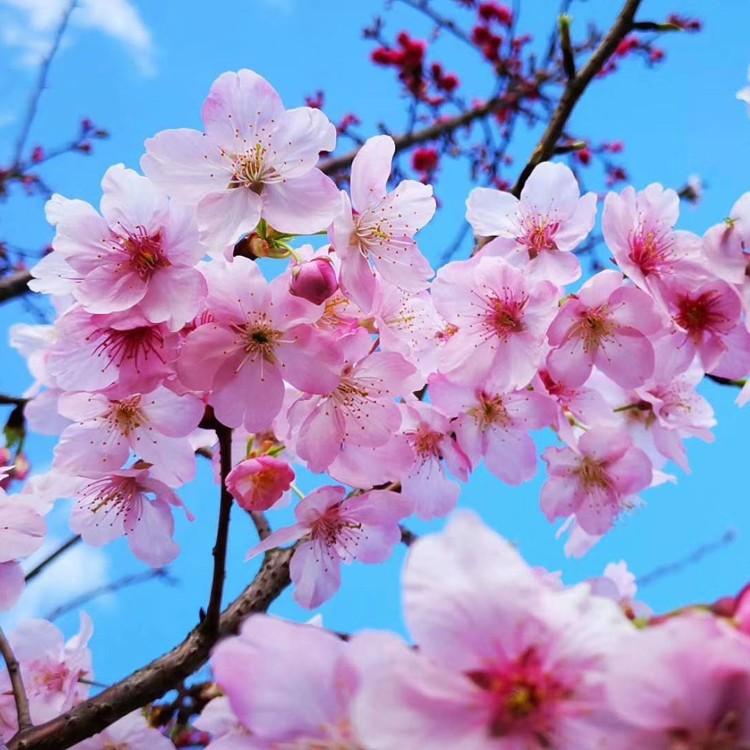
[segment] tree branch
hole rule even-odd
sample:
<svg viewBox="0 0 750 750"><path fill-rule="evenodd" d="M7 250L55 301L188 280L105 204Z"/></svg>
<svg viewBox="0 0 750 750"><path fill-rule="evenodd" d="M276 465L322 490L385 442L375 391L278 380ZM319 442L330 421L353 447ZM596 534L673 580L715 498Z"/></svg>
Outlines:
<svg viewBox="0 0 750 750"><path fill-rule="evenodd" d="M15 146L13 161L14 166L20 164L24 148L36 114L39 101L42 93L46 85L48 73L53 59L57 53L71 15L77 4L77 0L71 0L62 14L49 51L41 63L36 83L29 100L26 113Z"/></svg>
<svg viewBox="0 0 750 750"><path fill-rule="evenodd" d="M23 682L19 664L11 647L1 627L0 629L0 652L5 662L8 672L11 684L16 707L19 732L32 727L28 699Z"/></svg>
<svg viewBox="0 0 750 750"><path fill-rule="evenodd" d="M205 616L200 626L210 634L218 629L225 575L226 559L231 511L233 499L226 486L226 479L231 469L232 430L217 422L216 430L219 443L220 457L220 480L221 484L219 516L216 539L213 551L214 564L211 589L209 601Z"/></svg>
<svg viewBox="0 0 750 750"><path fill-rule="evenodd" d="M32 277L28 271L19 271L0 278L0 303L19 297L31 292L32 291L28 288L28 284Z"/></svg>
<svg viewBox="0 0 750 750"><path fill-rule="evenodd" d="M251 614L265 611L289 583L289 561L295 548L273 550L265 555L261 568L254 580L244 591L221 615L216 631L212 633L200 625L191 631L182 643L166 654L90 699L46 723L21 731L8 742L8 750L64 750L100 731L127 714L159 698L203 666L208 659L211 649L218 639L236 632L243 620Z"/></svg>
<svg viewBox="0 0 750 750"><path fill-rule="evenodd" d="M81 541L81 537L79 535L75 535L62 544L55 550L26 574L25 579L26 583L32 580L42 572L46 567L57 559L61 555L69 549L76 545Z"/></svg>
<svg viewBox="0 0 750 750"><path fill-rule="evenodd" d="M634 18L642 0L627 0L613 25L584 67L567 83L557 107L545 131L526 165L520 174L511 192L518 197L533 169L540 163L550 158L569 118L576 104L592 80L602 69L621 41L633 28Z"/></svg>

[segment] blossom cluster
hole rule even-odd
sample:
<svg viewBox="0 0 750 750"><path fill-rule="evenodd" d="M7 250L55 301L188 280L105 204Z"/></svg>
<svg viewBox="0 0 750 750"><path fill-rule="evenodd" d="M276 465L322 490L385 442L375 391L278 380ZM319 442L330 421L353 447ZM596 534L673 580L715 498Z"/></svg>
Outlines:
<svg viewBox="0 0 750 750"><path fill-rule="evenodd" d="M172 511L185 508L175 491L195 477L197 448L213 447L212 419L233 431L232 470L225 482L240 506L249 511L274 510L293 485L295 464L329 479L296 506L296 524L276 531L249 555L297 539L291 573L299 603L315 608L338 589L341 562L384 560L400 537L399 522L412 514L426 520L445 516L457 505L462 483L481 462L506 485L522 484L538 471L534 431L550 427L560 442L543 453L548 475L540 506L550 521L563 520L571 533L567 552L581 555L639 502L639 493L670 478L667 462L688 469L685 438L712 439L713 409L695 389L706 373L735 380L750 371L746 251L750 233L750 193L739 199L727 219L700 236L677 229L679 195L657 184L606 195L600 222L614 265L579 284L583 272L576 252L597 220L597 195L582 194L566 165L546 161L535 168L519 196L479 187L468 196L466 213L480 251L434 271L415 240L436 211L431 186L410 179L388 186L395 144L388 135L369 138L352 162L349 192L339 190L319 167L319 154L335 147L335 129L319 108L286 109L270 84L248 69L218 77L201 109L205 130L171 129L147 140L140 173L117 164L105 173L100 209L55 194L46 207L56 231L52 252L33 269L35 290L51 295L59 315L53 326L17 326L13 336L37 380L24 412L33 430L59 436L51 474L34 479L27 491L38 503L72 497L71 529L96 546L126 535L135 556L156 567L178 555ZM6 566L34 550L27 529L18 530L26 545L8 550ZM10 566L2 601L11 602L20 589ZM293 240L323 234L329 242L318 247Z"/></svg>
<svg viewBox="0 0 750 750"><path fill-rule="evenodd" d="M466 217L477 240L473 256L434 270L416 240L437 209L431 186L413 179L390 184L396 143L386 134L368 139L352 161L348 192L340 190L320 165L320 154L335 148L336 128L317 107L286 109L272 85L249 69L218 77L202 107L203 130L169 129L146 141L139 172L116 164L105 173L99 208L55 194L47 205L54 249L33 269L33 288L50 296L58 316L51 326L15 326L12 343L25 355L36 382L26 395L25 417L33 431L58 436L51 469L11 497L0 488L0 608L10 608L24 588L20 561L40 548L45 532L44 515L58 499L71 499L70 528L97 547L124 535L135 557L157 568L178 556L173 513L193 517L176 492L196 477L196 453L213 452L221 481L239 506L254 515L286 505L300 467L322 478L294 507L295 523L266 534L247 557L293 542L290 573L298 603L314 609L336 594L345 562L382 563L403 537L402 520L444 518L457 506L462 486L481 463L507 486L529 482L539 469L535 431L549 428L558 442L541 454L548 474L540 496L541 512L570 531L566 552L580 556L640 502L641 492L670 479L669 462L687 471L686 438L711 439L715 416L696 388L705 376L735 381L750 372L749 192L740 198L724 221L699 235L677 229L679 195L657 184L606 195L600 225L613 265L585 280L577 252L597 224L598 195L582 194L570 168L554 161L537 165L519 195L478 187L467 196ZM407 618L418 649L379 633L344 640L322 630L254 617L213 655L217 681L228 697L212 703L201 721L219 748L330 747L380 749L409 747L526 748L740 748L750 740L750 652L742 606L732 607L731 618L694 612L638 631L630 620L641 620L628 574L613 566L601 580L567 590L554 576L529 569L512 548L470 516L461 515L443 535L417 542L405 573ZM71 646L46 622L32 636L16 635L15 649L30 685L33 720L44 721L87 697L89 625ZM142 716L134 713L80 747L160 747ZM0 741L16 731L11 703L0 705ZM697 708L692 696L706 686L719 697ZM696 658L696 644L709 644L710 656Z"/></svg>

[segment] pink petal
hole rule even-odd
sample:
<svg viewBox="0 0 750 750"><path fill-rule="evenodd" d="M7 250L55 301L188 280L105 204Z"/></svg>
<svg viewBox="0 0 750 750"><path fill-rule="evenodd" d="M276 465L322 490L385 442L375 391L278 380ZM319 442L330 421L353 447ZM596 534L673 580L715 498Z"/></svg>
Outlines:
<svg viewBox="0 0 750 750"><path fill-rule="evenodd" d="M359 150L352 163L350 183L351 187L352 205L360 213L369 207L376 204L385 196L387 189L387 183L391 170L391 164L395 150L395 145L391 136L381 135L369 138Z"/></svg>
<svg viewBox="0 0 750 750"><path fill-rule="evenodd" d="M284 233L297 234L313 234L327 229L340 209L339 192L334 182L319 169L315 168L305 174L265 185L262 195L263 204L262 215L273 228Z"/></svg>
<svg viewBox="0 0 750 750"><path fill-rule="evenodd" d="M295 585L294 598L301 606L311 609L316 608L333 596L340 587L340 560L335 554L330 552L319 543L305 542L297 547L290 563L290 576Z"/></svg>

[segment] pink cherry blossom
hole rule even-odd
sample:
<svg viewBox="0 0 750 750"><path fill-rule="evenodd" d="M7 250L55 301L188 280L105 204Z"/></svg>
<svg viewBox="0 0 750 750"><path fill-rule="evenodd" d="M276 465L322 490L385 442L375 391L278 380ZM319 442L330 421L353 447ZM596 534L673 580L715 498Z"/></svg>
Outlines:
<svg viewBox="0 0 750 750"><path fill-rule="evenodd" d="M272 507L283 495L287 491L294 480L295 474L287 462L271 456L263 455L257 457L249 458L236 465L228 474L226 480L227 488L241 507L249 511L263 511Z"/></svg>
<svg viewBox="0 0 750 750"><path fill-rule="evenodd" d="M187 437L197 426L204 412L202 401L191 395L180 396L161 386L149 393L132 395L118 400L112 400L101 394L67 393L59 399L60 414L76 422L65 429L55 450L55 466L71 473L77 471L119 469L124 465L131 452L154 465L153 475L171 486L178 486L191 480L195 472L195 457Z"/></svg>
<svg viewBox="0 0 750 750"><path fill-rule="evenodd" d="M309 325L320 317L321 309L306 300L290 295L286 281L280 278L270 283L266 281L256 263L240 256L230 263L218 260L212 262L206 272L209 284L207 304L212 318L188 334L177 363L177 370L181 381L187 387L208 392L208 399L220 421L231 428L243 425L250 433L267 429L281 408L284 395L284 379L305 392L322 393L335 387L337 376L333 368L340 360L334 343Z"/></svg>
<svg viewBox="0 0 750 750"><path fill-rule="evenodd" d="M571 169L562 163L543 162L535 167L525 184L519 199L510 193L487 188L474 188L468 196L466 217L476 236L494 238L481 251L482 256L498 256L506 258L514 265L526 269L537 278L551 281L560 285L571 283L581 276L581 268L578 259L572 252L593 229L596 213L596 194L588 193L581 197L576 179Z"/></svg>
<svg viewBox="0 0 750 750"><path fill-rule="evenodd" d="M491 374L501 388L507 389L525 387L533 377L545 353L545 333L557 307L557 287L548 281L536 282L501 258L485 257L478 260L451 263L441 269L433 286L433 297L438 311L448 323L457 328L442 347L440 370L454 381L470 385L480 384Z"/></svg>
<svg viewBox="0 0 750 750"><path fill-rule="evenodd" d="M89 691L88 685L80 679L92 680L91 653L88 647L88 642L92 634L92 626L89 617L82 613L80 632L66 643L60 630L48 621L35 619L24 620L9 637L10 644L19 663L24 686L29 702L31 717L33 724L40 724L58 716L86 698ZM7 671L0 671L0 741L7 740L16 732L16 709Z"/></svg>
<svg viewBox="0 0 750 750"><path fill-rule="evenodd" d="M566 301L549 328L548 339L553 348L547 359L547 368L554 379L570 388L584 385L595 365L614 381L624 387L634 387L643 384L654 371L654 350L649 338L662 328L662 320L650 296L639 289L624 284L622 274L612 270L605 270L590 278L578 292Z"/></svg>
<svg viewBox="0 0 750 750"><path fill-rule="evenodd" d="M295 509L296 523L292 526L275 531L249 552L249 559L287 542L300 540L308 534L310 538L298 544L291 559L290 574L295 586L295 599L304 607L315 608L330 598L340 587L340 564L356 560L366 563L378 563L386 560L402 536L398 522L409 513L410 505L400 493L383 490L375 490L348 498L343 487L327 486L310 493Z"/></svg>
<svg viewBox="0 0 750 750"><path fill-rule="evenodd" d="M602 227L605 240L621 270L638 286L647 291L650 283L655 279L670 277L690 278L696 275L704 275L700 261L702 250L701 239L690 232L673 229L679 215L679 197L675 191L654 183L637 193L633 187L627 187L619 194L609 193L605 199Z"/></svg>
<svg viewBox="0 0 750 750"><path fill-rule="evenodd" d="M705 370L710 371L718 364L722 356L727 350L726 338L739 323L742 307L740 298L736 291L725 282L717 279L698 283L694 280L690 283L681 283L677 280L666 280L658 284L658 290L670 313L674 323L683 334L682 339L677 345L686 347L690 353L697 353Z"/></svg>
<svg viewBox="0 0 750 750"><path fill-rule="evenodd" d="M205 750L267 750L267 744L256 737L252 737L250 733L239 720L232 711L229 700L224 694L208 702L200 715L192 723L194 728L211 736L211 740Z"/></svg>
<svg viewBox="0 0 750 750"><path fill-rule="evenodd" d="M629 725L629 731L613 737L612 750L673 750L677 748L688 750L741 750L750 747L750 639L731 630L726 624L708 615L694 613L670 619L663 623L632 633L613 656L607 688L610 704L621 720Z"/></svg>
<svg viewBox="0 0 750 750"><path fill-rule="evenodd" d="M442 517L455 507L461 491L460 485L446 476L446 467L462 482L467 481L471 468L470 461L458 445L451 434L452 428L447 418L433 407L413 400L402 407L403 418L401 432L406 444L404 449L411 455L410 467L400 476L403 496L415 504L413 511L419 518L426 519Z"/></svg>
<svg viewBox="0 0 750 750"><path fill-rule="evenodd" d="M335 128L320 110L307 107L286 110L278 94L268 82L252 70L222 73L213 83L201 110L205 133L188 129L165 130L146 141L146 153L141 160L141 168L153 181L182 202L196 207L199 227L206 242L219 251L234 244L243 234L253 231L262 218L277 231L292 234L312 234L326 229L341 205L335 183L316 167L320 151L333 151L336 136Z"/></svg>
<svg viewBox="0 0 750 750"><path fill-rule="evenodd" d="M206 288L203 277L195 267L206 251L199 241L192 213L188 208L169 201L148 179L120 165L115 165L106 172L102 184L101 217L89 204L55 195L47 205L47 218L57 229L52 252L33 268L35 279L31 284L35 291L59 292L60 263L71 268L68 290L89 313L109 313L136 309L151 323L165 322L174 330L179 329L197 313Z"/></svg>
<svg viewBox="0 0 750 750"><path fill-rule="evenodd" d="M290 423L297 434L296 451L312 471L322 472L338 457L345 443L366 448L383 445L395 434L401 424L401 415L393 397L407 396L420 386L414 366L396 352L380 352L368 353L372 346L370 338L363 330L356 335L347 337L342 343L346 360L338 376L338 381L328 394L320 396L303 397L294 404L289 413Z"/></svg>
<svg viewBox="0 0 750 750"><path fill-rule="evenodd" d="M387 192L387 183L396 146L390 136L382 135L370 138L361 148L353 161L351 171L351 205L347 196L342 193L342 208L333 225L333 245L342 262L340 280L345 293L367 313L371 308L376 287L376 279L369 262L387 282L411 291L418 291L426 288L433 272L429 263L419 250L413 236L428 223L436 210L432 187L413 180L404 180L391 192Z"/></svg>
<svg viewBox="0 0 750 750"><path fill-rule="evenodd" d="M626 432L596 426L582 435L576 448L548 448L543 455L548 467L549 479L542 489L541 508L549 519L574 515L581 528L589 534L603 534L611 527L623 509L632 506L637 493L650 485L652 480L652 465L647 455L633 444Z"/></svg>
<svg viewBox="0 0 750 750"><path fill-rule="evenodd" d="M138 315L127 314L92 315L79 308L73 308L57 320L57 341L50 347L47 357L47 367L59 388L70 391L82 390L95 391L109 389L125 396L138 390L151 391L173 374L173 364L177 357L178 345L178 334L173 333L163 324L153 324Z"/></svg>
<svg viewBox="0 0 750 750"><path fill-rule="evenodd" d="M223 640L214 651L210 662L217 681L227 698L233 714L257 744L250 744L247 737L235 729L231 734L232 742L211 743L212 750L247 750L251 748L314 748L344 750L358 750L361 746L353 732L350 721L350 706L357 687L358 673L348 657L353 645L319 628L308 625L297 625L263 615L255 615L245 621L238 636Z"/></svg>
<svg viewBox="0 0 750 750"><path fill-rule="evenodd" d="M710 271L720 278L742 289L746 306L749 292L746 272L750 259L747 250L750 245L750 191L742 195L734 204L725 220L707 230L703 239L704 248Z"/></svg>
<svg viewBox="0 0 750 750"><path fill-rule="evenodd" d="M104 731L89 738L73 746L73 750L174 750L174 744L156 728L151 727L141 711L134 711L110 725Z"/></svg>
<svg viewBox="0 0 750 750"><path fill-rule="evenodd" d="M24 574L16 560L27 557L40 548L43 543L46 531L46 522L35 505L22 495L9 496L0 487L0 611L10 609L17 601L24 589ZM4 474L0 470L0 478Z"/></svg>
<svg viewBox="0 0 750 750"><path fill-rule="evenodd" d="M520 484L532 478L536 470L536 449L529 431L552 425L556 418L554 403L548 396L529 390L523 390L505 393L492 389L489 385L484 388L469 387L455 384L443 376L438 376L430 380L430 391L432 400L438 408L455 419L452 424L459 446L475 465L483 458L489 470L502 480L511 484Z"/></svg>
<svg viewBox="0 0 750 750"><path fill-rule="evenodd" d="M307 261L293 265L291 269L291 279L289 288L290 294L303 298L314 304L321 304L331 297L338 289L338 281L332 261L325 257L315 257Z"/></svg>
<svg viewBox="0 0 750 750"><path fill-rule="evenodd" d="M193 519L176 494L164 483L152 477L148 468L133 468L102 474L82 474L79 486L73 495L74 505L70 518L70 528L82 537L85 542L94 546L102 546L121 536L126 535L131 550L136 557L154 567L161 567L173 561L179 553L179 547L173 540L174 526L172 507L184 508L187 518Z"/></svg>
<svg viewBox="0 0 750 750"><path fill-rule="evenodd" d="M590 595L586 586L564 591L551 586L523 562L514 548L468 513L454 517L442 534L419 539L412 546L404 574L404 602L407 624L418 646L418 652L403 646L398 652L391 650L378 662L362 673L362 685L354 705L354 725L368 750L399 750L409 748L493 750L506 747L515 750L540 747L570 750L603 746L607 736L605 688L607 659L629 625L615 603Z"/></svg>

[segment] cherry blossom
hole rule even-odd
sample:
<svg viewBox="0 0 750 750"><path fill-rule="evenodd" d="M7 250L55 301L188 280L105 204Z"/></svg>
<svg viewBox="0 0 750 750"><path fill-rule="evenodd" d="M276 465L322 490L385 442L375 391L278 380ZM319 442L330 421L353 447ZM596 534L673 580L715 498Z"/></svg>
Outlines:
<svg viewBox="0 0 750 750"><path fill-rule="evenodd" d="M308 537L296 546L290 565L290 576L295 585L295 599L304 607L315 608L331 597L340 587L340 564L356 560L366 563L376 563L385 561L402 536L398 522L409 513L409 504L400 493L383 490L375 490L348 498L343 487L327 486L309 494L295 509L296 524L275 531L249 552L249 558L285 543Z"/></svg>
<svg viewBox="0 0 750 750"><path fill-rule="evenodd" d="M618 742L615 734L611 747L615 750L629 750L634 747L650 750L694 749L739 750L750 746L750 639L731 631L726 625L707 615L690 614L632 633L613 657L607 688L610 705L630 729Z"/></svg>
<svg viewBox="0 0 750 750"><path fill-rule="evenodd" d="M177 373L186 387L209 392L208 400L220 421L231 428L243 425L251 432L267 429L281 408L284 395L284 379L307 393L324 393L334 387L337 379L334 368L340 360L335 344L310 326L321 316L321 309L306 300L291 295L283 278L267 283L256 263L239 256L232 262L214 261L206 272L209 284L207 303L210 318L187 335L177 363Z"/></svg>
<svg viewBox="0 0 750 750"><path fill-rule="evenodd" d="M222 73L214 82L201 109L205 132L187 129L165 130L146 141L146 153L141 160L141 168L153 181L182 202L195 206L198 224L205 241L218 252L232 245L244 234L253 231L262 218L277 231L293 234L312 234L326 229L341 206L335 184L316 167L320 152L334 150L335 128L320 110L307 107L286 110L278 94L268 82L251 70Z"/></svg>
<svg viewBox="0 0 750 750"><path fill-rule="evenodd" d="M290 294L303 298L315 304L322 304L338 290L338 281L332 261L326 257L315 257L307 261L293 265L291 269L291 280L289 288Z"/></svg>
<svg viewBox="0 0 750 750"><path fill-rule="evenodd" d="M595 427L581 435L577 448L548 448L542 455L548 467L549 479L542 489L541 508L550 520L574 514L579 525L589 534L603 534L611 527L623 509L633 506L637 493L650 485L652 480L652 465L647 455L633 444L627 433L603 427Z"/></svg>
<svg viewBox="0 0 750 750"><path fill-rule="evenodd" d="M21 669L21 674L28 699L32 722L39 724L54 718L86 698L90 688L80 678L92 679L91 654L87 644L93 632L90 619L82 612L80 632L66 642L60 630L48 621L35 619L24 620L9 636L10 644ZM16 732L16 709L7 671L0 671L0 741L7 740Z"/></svg>
<svg viewBox="0 0 750 750"><path fill-rule="evenodd" d="M333 225L332 239L335 251L341 258L341 283L346 294L366 312L371 309L376 286L376 278L370 267L371 261L377 271L387 282L411 291L425 289L433 272L429 263L419 250L413 236L428 223L436 210L432 187L413 180L404 180L391 192L386 192L395 146L392 137L383 135L370 138L357 153L351 167L351 205L347 196L342 193L342 208Z"/></svg>
<svg viewBox="0 0 750 750"><path fill-rule="evenodd" d="M102 732L73 746L73 750L174 750L174 744L157 729L150 726L141 711L135 711L110 725Z"/></svg>
<svg viewBox="0 0 750 750"><path fill-rule="evenodd" d="M526 269L537 278L563 285L574 281L581 276L580 262L572 252L589 234L594 225L597 199L593 192L581 197L577 180L568 166L559 163L543 162L535 167L525 184L519 199L507 192L486 188L474 188L468 196L466 217L477 237L493 238L481 251L481 256L498 256L506 258L514 265Z"/></svg>
<svg viewBox="0 0 750 750"><path fill-rule="evenodd" d="M262 456L248 458L235 466L226 477L226 486L240 506L246 510L264 511L268 509L277 503L293 482L295 475L288 463L272 456L260 455Z"/></svg>
<svg viewBox="0 0 750 750"><path fill-rule="evenodd" d="M675 191L654 183L637 193L633 187L627 187L619 194L609 193L605 199L602 226L605 240L622 272L638 286L646 291L652 280L670 277L689 278L706 275L700 261L702 246L700 238L689 232L673 229L679 215L679 197Z"/></svg>
<svg viewBox="0 0 750 750"><path fill-rule="evenodd" d="M489 470L499 478L510 484L520 484L532 478L536 469L536 448L528 431L551 425L555 420L554 402L548 396L529 390L524 390L504 393L491 387L477 388L456 385L442 375L430 380L431 398L438 408L455 419L453 426L459 446L475 465L483 457Z"/></svg>
<svg viewBox="0 0 750 750"><path fill-rule="evenodd" d="M102 474L82 474L80 485L73 496L74 505L70 518L70 527L75 533L80 534L85 542L94 546L102 546L125 534L134 556L154 567L161 567L173 561L179 553L179 547L173 540L174 526L172 507L184 508L183 503L167 485L151 476L148 468L133 468ZM192 520L191 514L185 509L186 516Z"/></svg>
<svg viewBox="0 0 750 750"><path fill-rule="evenodd" d="M460 747L487 750L504 746L519 748L543 746L574 750L597 747L607 736L606 674L607 660L629 625L615 604L603 598L590 595L586 587L560 591L550 586L522 561L516 550L467 512L454 518L443 533L414 542L404 574L404 601L407 623L420 649L392 649L362 674L362 685L354 706L354 724L366 747L372 750L396 750L406 747L426 747L437 750Z"/></svg>
<svg viewBox="0 0 750 750"><path fill-rule="evenodd" d="M101 216L89 204L55 195L47 205L47 218L56 228L53 251L34 267L31 285L35 290L54 294L67 291L90 313L109 313L137 309L152 323L166 322L174 330L179 329L196 314L205 290L204 278L195 267L206 251L199 241L192 213L188 208L169 201L148 179L121 165L115 165L106 172L102 182ZM61 287L60 265L69 267L63 271L69 282Z"/></svg>
<svg viewBox="0 0 750 750"><path fill-rule="evenodd" d="M66 471L121 469L132 452L154 466L153 475L171 486L178 486L191 480L195 472L195 458L187 437L197 426L203 414L203 404L194 396L188 394L181 396L161 386L149 393L132 395L125 398L112 400L101 394L67 393L59 399L60 414L76 422L65 429L55 450L55 466Z"/></svg>
<svg viewBox="0 0 750 750"><path fill-rule="evenodd" d="M599 273L587 281L579 291L565 302L548 330L548 340L553 348L547 359L547 367L553 378L567 387L577 387L584 384L595 365L614 381L624 387L633 387L643 384L654 371L654 350L649 338L662 329L662 320L650 296L636 288L624 285L622 275L612 269Z"/></svg>
<svg viewBox="0 0 750 750"><path fill-rule="evenodd" d="M544 341L547 328L555 312L558 292L556 286L547 281L535 282L501 258L485 257L475 261L451 263L441 269L433 287L433 297L438 311L446 321L457 328L444 344L440 356L440 370L454 381L472 385L480 384L492 371L493 378L503 388L525 387L535 374L544 354Z"/></svg>

